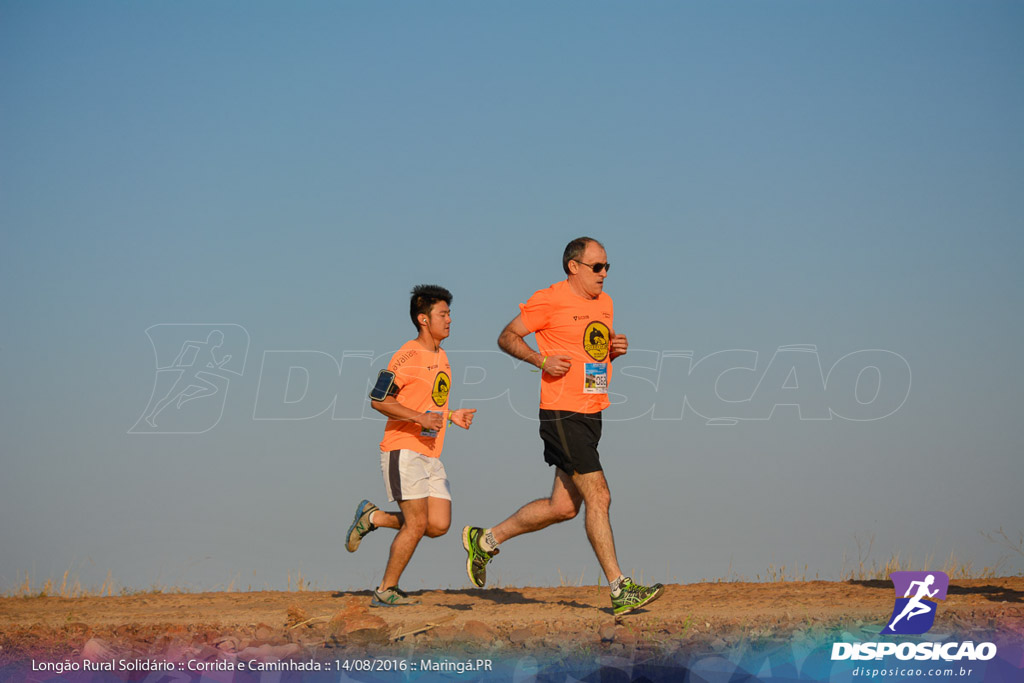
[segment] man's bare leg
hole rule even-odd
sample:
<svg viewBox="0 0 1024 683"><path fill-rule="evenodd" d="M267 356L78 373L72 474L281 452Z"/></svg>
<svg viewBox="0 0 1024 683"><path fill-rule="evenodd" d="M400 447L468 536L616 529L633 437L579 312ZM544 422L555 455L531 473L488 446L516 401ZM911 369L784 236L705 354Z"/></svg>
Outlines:
<svg viewBox="0 0 1024 683"><path fill-rule="evenodd" d="M535 500L526 504L505 520L490 529L497 544L523 534L540 530L554 523L570 520L577 515L584 500L572 477L557 467L552 492L549 498Z"/></svg>
<svg viewBox="0 0 1024 683"><path fill-rule="evenodd" d="M427 497L428 516L427 525L424 535L434 538L445 534L450 527L451 517L451 500L432 497ZM392 512L378 509L372 514L371 521L375 527L396 529L400 529L404 523L405 518L403 512Z"/></svg>
<svg viewBox="0 0 1024 683"><path fill-rule="evenodd" d="M391 545L389 557L385 572L378 590L382 591L397 584L400 577L427 528L428 512L427 498L398 501L402 513L403 521ZM381 526L376 520L382 516L378 513L374 513L374 524ZM386 517L383 521L392 521ZM391 517L398 517L392 513Z"/></svg>
<svg viewBox="0 0 1024 683"><path fill-rule="evenodd" d="M400 529L404 522L404 514L401 512L393 512L381 510L376 510L371 517L371 522L375 527L382 528Z"/></svg>
<svg viewBox="0 0 1024 683"><path fill-rule="evenodd" d="M427 525L425 531L425 535L430 538L435 538L444 535L448 530L451 524L452 508L451 500L433 497L427 497L428 514Z"/></svg>
<svg viewBox="0 0 1024 683"><path fill-rule="evenodd" d="M522 534L540 530L552 524L573 519L578 513L582 505L586 504L585 523L587 535L597 558L610 583L622 575L617 561L609 514L610 494L603 471L569 475L560 469L556 469L556 476L551 496L546 499L539 499L526 504L511 516L490 530L497 544Z"/></svg>
<svg viewBox="0 0 1024 683"><path fill-rule="evenodd" d="M572 480L583 498L585 505L585 526L588 538L610 585L622 575L617 559L610 521L610 492L603 471L598 471L585 474L574 474Z"/></svg>

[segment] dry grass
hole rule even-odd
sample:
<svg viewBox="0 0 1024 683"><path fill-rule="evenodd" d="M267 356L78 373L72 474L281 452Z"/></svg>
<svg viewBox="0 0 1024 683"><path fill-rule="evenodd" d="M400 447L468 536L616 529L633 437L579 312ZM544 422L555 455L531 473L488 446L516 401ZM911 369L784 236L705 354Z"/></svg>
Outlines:
<svg viewBox="0 0 1024 683"><path fill-rule="evenodd" d="M1012 539L1003 529L1001 525L998 530L992 533L980 532L983 537L992 542L1007 549L1016 554L1024 556L1024 531L1018 530L1016 539Z"/></svg>
<svg viewBox="0 0 1024 683"><path fill-rule="evenodd" d="M309 584L302 575L301 570L298 570L294 578L295 588L294 590L298 592L304 592L309 589ZM293 578L292 571L289 569L287 576L288 591L292 592Z"/></svg>
<svg viewBox="0 0 1024 683"><path fill-rule="evenodd" d="M561 569L558 569L559 583L559 587L579 587L584 585L584 578L585 570L582 571L578 579L574 581L562 573Z"/></svg>
<svg viewBox="0 0 1024 683"><path fill-rule="evenodd" d="M962 561L953 551L940 567L936 567L932 554L917 562L912 556L895 553L882 563L871 558L874 542L874 534L866 540L855 534L854 538L857 548L857 560L849 567L847 553L843 553L840 581L888 580L891 573L897 571L927 571L936 568L944 572L952 579L989 579L1001 576L1009 557L1002 557L992 566L976 567L971 560ZM85 587L69 567L58 581L51 578L40 584L33 582L27 570L14 588L5 593L5 597L57 597L70 598L157 593L182 594L196 592L187 588L166 586L155 584L148 589L139 590L117 585L110 570L100 587ZM802 582L821 579L817 573L809 579L809 565L778 565L770 564L764 574L755 574L755 582ZM1013 538L1000 527L995 533L981 532L983 537L1016 554L1024 555L1024 530ZM305 592L317 589L302 574L301 570L287 571L287 592ZM567 576L558 568L559 587L576 587L585 585L585 572L581 572L578 578ZM730 560L727 576L709 580L715 583L750 581L747 577L734 574ZM225 587L213 589L235 592L237 575ZM643 585L645 578L643 571L638 574L632 569L630 575ZM598 569L596 585L601 585L603 577ZM666 580L671 572L670 566L666 568ZM498 581L491 584L497 586L502 584ZM710 582L702 577L701 582Z"/></svg>
<svg viewBox="0 0 1024 683"><path fill-rule="evenodd" d="M798 567L788 567L784 565L777 567L774 564L770 564L763 579L759 573L757 577L758 582L783 582L808 581L808 565L804 564L802 568ZM819 578L816 573L813 581Z"/></svg>
<svg viewBox="0 0 1024 683"><path fill-rule="evenodd" d="M54 579L48 579L41 584L34 584L27 570L16 588L6 595L13 597L40 597L55 596L68 598L89 597L106 594L112 588L112 579L109 573L107 579L101 587L88 589L83 586L76 576L72 578L70 570L65 570L58 585Z"/></svg>
<svg viewBox="0 0 1024 683"><path fill-rule="evenodd" d="M41 582L33 581L28 570L21 574L15 587L1 594L2 597L21 597L25 598L46 597L78 598L139 595L140 594L185 594L210 591L237 592L236 583L237 575L226 584L220 584L210 589L197 590L179 586L170 586L154 584L147 589L134 589L118 584L110 570L100 586L84 586L79 579L69 568L63 574L59 581L49 578ZM289 570L287 577L287 592L304 592L317 589L298 571L294 573ZM247 590L252 591L251 584Z"/></svg>
<svg viewBox="0 0 1024 683"><path fill-rule="evenodd" d="M900 553L894 553L881 565L876 559L868 563L874 541L874 535L871 535L866 543L859 537L855 535L858 559L855 567L847 569L847 557L844 552L841 580L848 581L887 580L892 572L901 571L928 571L935 568L934 555L926 556L922 562L915 562L912 556L902 557ZM939 569L953 579L986 579L998 577L1006 562L1006 558L1002 558L992 566L976 568L973 562L960 560L952 551L949 557Z"/></svg>

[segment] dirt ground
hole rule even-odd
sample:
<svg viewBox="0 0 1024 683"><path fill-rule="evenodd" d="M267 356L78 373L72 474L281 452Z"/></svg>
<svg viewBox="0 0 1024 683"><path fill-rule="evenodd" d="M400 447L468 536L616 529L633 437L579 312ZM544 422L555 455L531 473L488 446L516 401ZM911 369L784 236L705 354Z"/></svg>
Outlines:
<svg viewBox="0 0 1024 683"><path fill-rule="evenodd" d="M681 649L715 652L742 644L843 634L871 640L892 613L894 593L890 581L670 584L659 601L616 622L611 611L606 587L515 588L424 591L412 594L423 602L418 606L370 609L370 593L282 592L155 594L89 598L15 597L0 599L0 665L37 660L99 660L128 657L210 661L227 657L276 660L349 657L371 653L400 655L460 651L512 656L523 651L542 656L646 653L652 657L671 656ZM952 581L929 636L1024 641L1024 577Z"/></svg>

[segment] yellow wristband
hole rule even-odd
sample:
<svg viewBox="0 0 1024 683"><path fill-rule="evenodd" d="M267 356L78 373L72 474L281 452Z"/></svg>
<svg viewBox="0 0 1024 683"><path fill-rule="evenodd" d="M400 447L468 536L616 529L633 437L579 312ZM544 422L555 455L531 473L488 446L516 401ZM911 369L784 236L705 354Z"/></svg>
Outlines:
<svg viewBox="0 0 1024 683"><path fill-rule="evenodd" d="M544 355L542 362L540 366L541 371L543 372L545 368L548 357Z"/></svg>

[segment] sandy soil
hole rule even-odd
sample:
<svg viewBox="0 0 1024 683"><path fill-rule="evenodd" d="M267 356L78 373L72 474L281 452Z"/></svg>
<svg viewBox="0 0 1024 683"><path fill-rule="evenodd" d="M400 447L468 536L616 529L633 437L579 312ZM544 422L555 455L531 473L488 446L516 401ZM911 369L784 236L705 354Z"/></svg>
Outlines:
<svg viewBox="0 0 1024 683"><path fill-rule="evenodd" d="M420 591L421 606L368 609L370 593L288 592L153 594L95 598L0 598L0 664L37 660L92 659L132 656L174 660L243 657L272 659L345 657L368 653L408 655L434 651L512 655L526 650L536 655L562 656L646 652L652 657L672 655L681 650L719 651L746 642L760 643L848 632L865 639L878 632L892 611L894 593L889 581L845 582L807 582L668 585L661 600L616 622L610 608L606 586ZM952 634L975 639L1000 638L1024 642L1024 577L953 581L929 636Z"/></svg>

